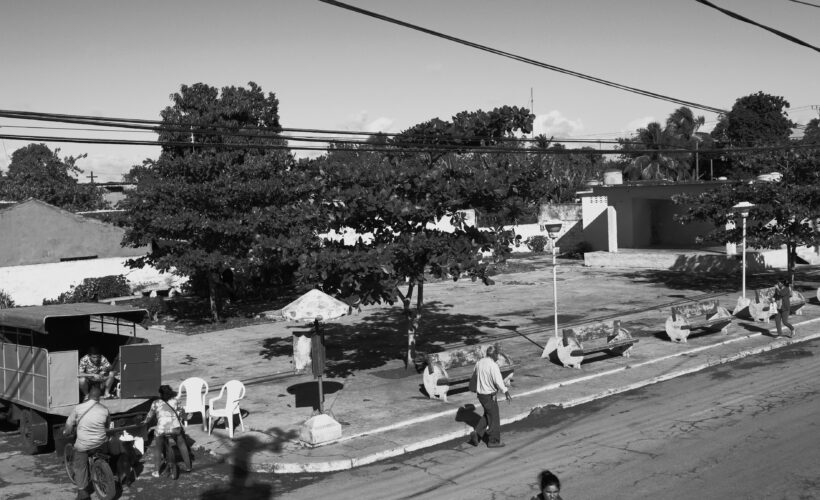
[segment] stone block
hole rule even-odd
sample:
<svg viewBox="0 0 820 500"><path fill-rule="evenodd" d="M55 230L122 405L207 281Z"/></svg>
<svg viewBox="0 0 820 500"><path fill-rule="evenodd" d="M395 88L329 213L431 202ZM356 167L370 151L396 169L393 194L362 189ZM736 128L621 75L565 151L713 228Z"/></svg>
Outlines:
<svg viewBox="0 0 820 500"><path fill-rule="evenodd" d="M320 414L312 417L303 423L300 429L300 439L307 444L314 445L341 438L342 433L341 424L326 414Z"/></svg>

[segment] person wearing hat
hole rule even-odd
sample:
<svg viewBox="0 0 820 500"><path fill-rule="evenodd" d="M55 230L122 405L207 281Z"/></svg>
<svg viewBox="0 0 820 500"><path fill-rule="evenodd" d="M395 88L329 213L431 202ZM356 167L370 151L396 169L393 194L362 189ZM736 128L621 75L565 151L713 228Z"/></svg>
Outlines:
<svg viewBox="0 0 820 500"><path fill-rule="evenodd" d="M155 448L154 453L156 469L152 474L153 477L159 477L163 462L163 452L165 448L167 439L175 440L185 465L185 472L191 472L191 460L182 425L182 421L188 418L173 389L168 385L161 385L158 390L160 398L153 401L150 409L143 422L146 426L152 419L156 418L155 435Z"/></svg>

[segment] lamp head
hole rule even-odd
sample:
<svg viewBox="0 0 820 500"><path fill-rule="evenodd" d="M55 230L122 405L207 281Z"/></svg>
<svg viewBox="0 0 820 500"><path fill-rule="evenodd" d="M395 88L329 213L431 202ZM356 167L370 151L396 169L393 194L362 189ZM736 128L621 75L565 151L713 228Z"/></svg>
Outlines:
<svg viewBox="0 0 820 500"><path fill-rule="evenodd" d="M744 218L748 216L751 210L755 205L747 201L743 201L738 203L732 207L734 211L738 213Z"/></svg>
<svg viewBox="0 0 820 500"><path fill-rule="evenodd" d="M561 230L562 226L562 221L548 221L541 225L541 229L546 231L551 239L556 239Z"/></svg>

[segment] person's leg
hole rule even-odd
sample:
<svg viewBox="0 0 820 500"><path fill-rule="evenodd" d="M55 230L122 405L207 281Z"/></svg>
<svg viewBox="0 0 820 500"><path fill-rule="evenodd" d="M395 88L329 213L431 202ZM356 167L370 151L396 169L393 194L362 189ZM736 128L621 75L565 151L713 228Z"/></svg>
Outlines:
<svg viewBox="0 0 820 500"><path fill-rule="evenodd" d="M83 398L88 394L90 387L89 381L86 377L82 377L78 379L79 381L79 387Z"/></svg>
<svg viewBox="0 0 820 500"><path fill-rule="evenodd" d="M72 462L72 466L75 474L75 482L77 489L77 499L90 499L89 482L88 457L88 452L75 450Z"/></svg>
<svg viewBox="0 0 820 500"><path fill-rule="evenodd" d="M180 432L176 437L176 444L184 464L186 468L186 472L190 472L192 468L192 464L188 447L185 438L184 434Z"/></svg>
<svg viewBox="0 0 820 500"><path fill-rule="evenodd" d="M488 414L488 408L491 399L491 395L478 394L478 399L483 409L483 414L479 420L475 428L475 432L479 440L482 440L486 430L490 422Z"/></svg>
<svg viewBox="0 0 820 500"><path fill-rule="evenodd" d="M500 434L500 417L498 404L495 395L491 395L488 418L489 422L489 428L488 432L489 436L489 443L498 443L501 441Z"/></svg>
<svg viewBox="0 0 820 500"><path fill-rule="evenodd" d="M155 434L154 460L156 469L152 475L156 477L158 476L163 463L163 453L165 446L165 436L160 434Z"/></svg>
<svg viewBox="0 0 820 500"><path fill-rule="evenodd" d="M777 333L778 336L782 335L782 312L777 312L774 317Z"/></svg>
<svg viewBox="0 0 820 500"><path fill-rule="evenodd" d="M103 397L111 397L111 390L115 382L115 377L113 372L110 372L104 383L104 393Z"/></svg>
<svg viewBox="0 0 820 500"><path fill-rule="evenodd" d="M794 332L794 326L790 323L789 318L790 320L790 312L789 310L785 310L780 313L782 324L786 326L790 329L790 332L793 336Z"/></svg>

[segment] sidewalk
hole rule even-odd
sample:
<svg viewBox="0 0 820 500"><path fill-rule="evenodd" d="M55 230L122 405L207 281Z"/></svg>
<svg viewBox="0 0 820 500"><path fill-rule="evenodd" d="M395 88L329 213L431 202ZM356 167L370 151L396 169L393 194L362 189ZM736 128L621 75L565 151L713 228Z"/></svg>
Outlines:
<svg viewBox="0 0 820 500"><path fill-rule="evenodd" d="M189 434L210 453L253 470L284 473L325 472L352 468L467 436L481 411L472 392L450 393L448 403L427 398L421 390L421 375L405 367L389 339L400 339L403 328L399 306L371 307L358 315L342 318L327 327L328 365L325 382L325 406L343 426L341 440L311 448L298 441L299 425L310 416L318 398L318 388L311 374L292 376L292 332L306 330L304 326L278 322L188 337L150 329L146 337L163 344L163 382L175 385L188 376L201 376L211 383L211 397L215 397L222 383L234 377L246 383L248 393L241 403L246 431L237 429L233 441L220 426L209 437L198 424L189 425ZM426 309L422 321L425 334L446 342L456 338L472 342L503 334L502 346L518 365L512 387L513 403L500 402L503 425L525 418L534 410L547 407L568 407L651 384L793 343L820 338L820 311L812 288L803 292L809 302L802 316L791 316L798 330L794 339L774 338L767 334L775 325L737 319L726 334L715 333L692 336L687 344L671 343L663 332L668 307L656 307L709 292L718 293L720 303L731 310L739 294L719 290L729 278L685 277L665 273L624 270L595 270L559 263L559 327L616 315L639 340L629 358L591 355L580 370L569 369L540 358L541 348L552 333L552 270L541 261L533 271L496 277L496 285L487 287L471 283L436 283L425 286ZM760 277L761 285L771 281L771 277Z"/></svg>

